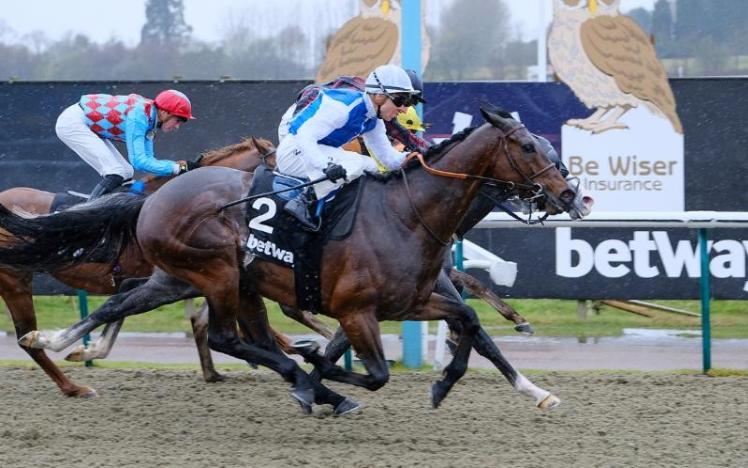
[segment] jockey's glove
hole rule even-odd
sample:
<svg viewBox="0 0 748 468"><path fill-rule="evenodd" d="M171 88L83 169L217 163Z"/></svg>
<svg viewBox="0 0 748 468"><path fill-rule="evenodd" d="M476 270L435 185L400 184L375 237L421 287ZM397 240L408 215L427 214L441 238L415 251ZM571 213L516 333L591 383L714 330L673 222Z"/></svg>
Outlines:
<svg viewBox="0 0 748 468"><path fill-rule="evenodd" d="M329 163L327 167L323 171L323 172L331 182L335 182L340 179L345 179L347 174L345 168L340 165L332 163Z"/></svg>
<svg viewBox="0 0 748 468"><path fill-rule="evenodd" d="M177 162L179 166L179 174L182 174L189 171L196 169L200 167L199 162L186 160L179 160L181 161L177 161Z"/></svg>

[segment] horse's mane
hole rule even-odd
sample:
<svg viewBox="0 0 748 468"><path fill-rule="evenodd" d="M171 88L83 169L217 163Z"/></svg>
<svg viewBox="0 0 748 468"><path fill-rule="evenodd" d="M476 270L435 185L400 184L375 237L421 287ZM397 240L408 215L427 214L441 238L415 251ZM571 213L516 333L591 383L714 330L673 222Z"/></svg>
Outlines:
<svg viewBox="0 0 748 468"><path fill-rule="evenodd" d="M238 152L256 150L261 151L261 148L255 145L255 141L263 146L272 146L273 144L268 140L259 138L245 137L241 142L216 149L204 152L200 155L201 165L210 165L214 162L222 159L230 155Z"/></svg>
<svg viewBox="0 0 748 468"><path fill-rule="evenodd" d="M474 127L468 127L435 145L431 146L424 155L425 160L439 156L447 148L458 142L465 140L478 127L472 126ZM402 173L398 170L394 170L379 174L366 174L375 181L386 182L396 178L400 178ZM416 167L420 167L420 163L415 159L412 159L403 166L406 171Z"/></svg>

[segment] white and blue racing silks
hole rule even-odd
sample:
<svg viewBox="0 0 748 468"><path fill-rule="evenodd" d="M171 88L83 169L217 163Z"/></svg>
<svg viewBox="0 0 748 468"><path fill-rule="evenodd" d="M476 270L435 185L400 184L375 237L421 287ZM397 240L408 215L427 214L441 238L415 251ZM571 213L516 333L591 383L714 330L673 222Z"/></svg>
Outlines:
<svg viewBox="0 0 748 468"><path fill-rule="evenodd" d="M125 128L125 141L130 162L135 170L162 176L173 175L179 169L175 161L155 159L153 143L157 110L155 106L150 106L151 115L146 114L143 103L139 103L127 113Z"/></svg>
<svg viewBox="0 0 748 468"><path fill-rule="evenodd" d="M312 165L320 170L324 169L329 161L320 150L318 145L340 147L359 135L363 137L367 148L372 155L389 169L393 169L399 166L406 155L393 149L387 137L384 122L377 118L373 103L366 93L344 89L324 89L315 100L293 118L290 125L289 134L294 135L297 148Z"/></svg>

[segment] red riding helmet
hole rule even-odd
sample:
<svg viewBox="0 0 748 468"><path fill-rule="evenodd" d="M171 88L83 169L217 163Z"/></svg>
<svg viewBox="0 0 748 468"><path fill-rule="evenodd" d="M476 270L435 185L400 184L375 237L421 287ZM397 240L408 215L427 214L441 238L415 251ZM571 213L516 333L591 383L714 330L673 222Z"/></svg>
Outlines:
<svg viewBox="0 0 748 468"><path fill-rule="evenodd" d="M177 90L169 89L158 94L154 100L156 107L169 113L186 119L194 119L191 110L191 103L185 94Z"/></svg>

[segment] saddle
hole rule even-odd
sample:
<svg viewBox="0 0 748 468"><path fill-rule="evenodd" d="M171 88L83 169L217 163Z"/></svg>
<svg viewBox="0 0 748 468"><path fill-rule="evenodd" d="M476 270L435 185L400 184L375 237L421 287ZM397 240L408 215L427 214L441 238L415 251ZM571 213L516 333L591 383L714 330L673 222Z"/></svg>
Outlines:
<svg viewBox="0 0 748 468"><path fill-rule="evenodd" d="M53 200L50 206L50 213L54 213L66 210L74 206L87 202L89 195L71 190L55 193ZM143 182L139 180L128 180L110 192L111 193L131 192L136 193L142 193L143 187Z"/></svg>
<svg viewBox="0 0 748 468"><path fill-rule="evenodd" d="M264 164L256 168L248 196L263 195L252 200L247 204L246 219L249 230L248 238L244 248L248 255L245 266L258 257L293 269L298 308L316 313L322 311L320 288L321 260L325 244L331 240L342 240L349 236L355 223L360 197L365 181L364 176L321 199L315 201L315 211L320 220L321 226L318 232L306 231L295 218L282 209L289 199L301 196L313 197L313 190L309 188L296 189L276 194L269 193L294 187L308 181L277 173Z"/></svg>

